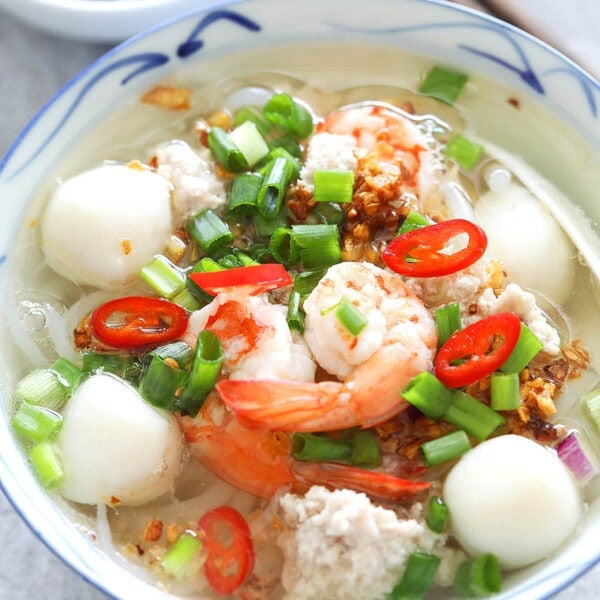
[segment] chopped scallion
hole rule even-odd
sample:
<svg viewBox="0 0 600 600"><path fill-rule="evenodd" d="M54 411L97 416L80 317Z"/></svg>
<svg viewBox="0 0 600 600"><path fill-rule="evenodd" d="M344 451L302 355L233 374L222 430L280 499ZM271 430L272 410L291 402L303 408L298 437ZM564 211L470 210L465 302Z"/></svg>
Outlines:
<svg viewBox="0 0 600 600"><path fill-rule="evenodd" d="M326 202L349 203L352 201L352 197L354 184L354 172L350 170L315 170L314 175L314 192L313 199L317 202Z"/></svg>
<svg viewBox="0 0 600 600"><path fill-rule="evenodd" d="M454 391L451 403L442 418L460 428L480 441L484 440L502 424L505 422L505 418L487 405L462 391Z"/></svg>
<svg viewBox="0 0 600 600"><path fill-rule="evenodd" d="M242 152L231 139L227 133L221 127L212 127L208 135L208 146L219 163L227 170L233 173L241 172L248 168L248 163Z"/></svg>
<svg viewBox="0 0 600 600"><path fill-rule="evenodd" d="M303 297L308 296L317 285L325 273L325 269L316 269L314 270L304 271L298 274L294 279L294 290L298 292Z"/></svg>
<svg viewBox="0 0 600 600"><path fill-rule="evenodd" d="M288 265L296 263L300 257L298 249L295 243L292 229L285 227L278 227L273 233L270 239L269 248L272 255L277 261L285 265Z"/></svg>
<svg viewBox="0 0 600 600"><path fill-rule="evenodd" d="M332 202L318 204L313 210L312 212L318 219L321 223L339 225L344 221L346 213L339 204Z"/></svg>
<svg viewBox="0 0 600 600"><path fill-rule="evenodd" d="M178 341L154 348L148 355L149 358L156 355L157 356L164 360L168 358L176 361L180 368L187 369L191 364L193 356L193 350L186 342Z"/></svg>
<svg viewBox="0 0 600 600"><path fill-rule="evenodd" d="M275 128L273 124L269 121L266 118L258 107L252 106L245 106L236 113L234 117L234 126L238 127L245 122L249 121L253 123L263 138L268 142Z"/></svg>
<svg viewBox="0 0 600 600"><path fill-rule="evenodd" d="M435 313L435 317L438 334L438 346L441 347L455 331L459 331L462 327L460 313L460 307L458 303L452 303L436 310Z"/></svg>
<svg viewBox="0 0 600 600"><path fill-rule="evenodd" d="M265 167L264 179L258 192L257 199L257 205L259 213L265 218L272 219L280 213L282 205L294 172L294 166L288 159L281 157L276 158Z"/></svg>
<svg viewBox="0 0 600 600"><path fill-rule="evenodd" d="M288 304L287 319L287 323L290 330L294 330L304 334L304 312L301 306L302 295L297 291L293 290L290 295Z"/></svg>
<svg viewBox="0 0 600 600"><path fill-rule="evenodd" d="M429 501L428 510L426 518L426 522L430 530L436 533L441 533L443 530L449 516L449 509L440 496L432 496Z"/></svg>
<svg viewBox="0 0 600 600"><path fill-rule="evenodd" d="M342 254L340 244L340 238L337 226L333 225L293 225L292 229L294 233L294 241L299 249L300 255L304 268L309 270L326 267L336 264L342 261Z"/></svg>
<svg viewBox="0 0 600 600"><path fill-rule="evenodd" d="M269 238L278 228L287 226L287 219L283 210L280 213L272 218L267 218L258 213L254 218L254 222L256 233L259 238Z"/></svg>
<svg viewBox="0 0 600 600"><path fill-rule="evenodd" d="M47 441L43 441L33 447L29 453L29 459L40 481L45 488L50 489L55 489L62 485L64 478L64 473L58 453L52 442Z"/></svg>
<svg viewBox="0 0 600 600"><path fill-rule="evenodd" d="M198 213L188 221L186 228L192 238L207 254L211 254L226 245L233 241L233 234L226 223L215 213L212 210L208 209Z"/></svg>
<svg viewBox="0 0 600 600"><path fill-rule="evenodd" d="M25 402L20 405L11 422L12 428L17 432L32 441L37 443L55 438L62 425L62 419L61 415L47 408L31 405Z"/></svg>
<svg viewBox="0 0 600 600"><path fill-rule="evenodd" d="M520 386L518 373L492 373L491 378L491 409L504 411L517 409L520 405Z"/></svg>
<svg viewBox="0 0 600 600"><path fill-rule="evenodd" d="M168 550L161 560L160 565L165 572L180 581L191 579L195 576L202 566L202 561L199 559L203 545L200 539L194 535L186 532L182 534Z"/></svg>
<svg viewBox="0 0 600 600"><path fill-rule="evenodd" d="M191 312L199 309L202 305L200 301L191 293L186 284L181 289L170 298L172 302L181 306L187 310Z"/></svg>
<svg viewBox="0 0 600 600"><path fill-rule="evenodd" d="M335 309L335 315L349 333L354 336L358 336L368 323L368 319L345 295Z"/></svg>
<svg viewBox="0 0 600 600"><path fill-rule="evenodd" d="M334 439L324 435L296 432L292 438L292 455L296 460L313 461L338 462L347 462L351 459L353 450L351 441L346 440Z"/></svg>
<svg viewBox="0 0 600 600"><path fill-rule="evenodd" d="M374 468L380 466L382 461L380 449L375 434L370 430L363 430L356 433L352 438L352 451L351 464L355 466Z"/></svg>
<svg viewBox="0 0 600 600"><path fill-rule="evenodd" d="M427 467L431 467L453 459L457 458L469 450L471 446L468 436L464 431L456 431L451 433L424 443L420 447L424 457L424 462Z"/></svg>
<svg viewBox="0 0 600 600"><path fill-rule="evenodd" d="M263 182L263 177L258 173L240 173L234 177L229 194L227 208L228 213L244 214L256 212L258 210L257 203L258 192Z"/></svg>
<svg viewBox="0 0 600 600"><path fill-rule="evenodd" d="M141 278L145 281L160 295L170 300L185 284L185 274L163 255L156 255L148 264L141 269L140 274Z"/></svg>
<svg viewBox="0 0 600 600"><path fill-rule="evenodd" d="M509 357L499 369L505 373L520 373L538 353L543 347L542 343L526 325L522 324L519 337L517 343Z"/></svg>
<svg viewBox="0 0 600 600"><path fill-rule="evenodd" d="M433 555L420 552L413 552L409 556L406 567L401 580L393 589L387 597L387 600L421 600L425 595L431 586L437 569L441 559Z"/></svg>
<svg viewBox="0 0 600 600"><path fill-rule="evenodd" d="M182 393L186 386L190 376L189 372L180 368L176 360L168 357L164 358L158 355L154 354L142 378L139 390L141 395L152 405L172 411L175 402Z"/></svg>
<svg viewBox="0 0 600 600"><path fill-rule="evenodd" d="M401 235L410 231L426 226L431 225L431 222L424 216L419 213L415 212L410 212L403 222L398 231L396 235Z"/></svg>
<svg viewBox="0 0 600 600"><path fill-rule="evenodd" d="M457 569L454 581L454 589L457 594L462 597L486 597L501 590L501 577L500 570L497 558L492 554L487 553L475 558L469 559L462 562Z"/></svg>
<svg viewBox="0 0 600 600"><path fill-rule="evenodd" d="M305 139L313 132L313 120L310 112L297 102L288 94L281 93L271 97L263 107L263 114L268 120L279 127L288 131L299 139Z"/></svg>
<svg viewBox="0 0 600 600"><path fill-rule="evenodd" d="M428 73L418 89L420 93L437 99L447 104L451 105L455 102L468 80L468 76L462 73L436 66L434 66Z"/></svg>
<svg viewBox="0 0 600 600"><path fill-rule="evenodd" d="M124 354L102 353L85 350L82 354L82 370L86 373L90 373L99 370L118 375L123 377L132 363L132 358Z"/></svg>
<svg viewBox="0 0 600 600"><path fill-rule="evenodd" d="M246 160L249 167L253 167L257 163L269 153L269 148L266 142L261 135L256 126L253 122L248 120L243 123L230 132L229 137L241 152Z"/></svg>
<svg viewBox="0 0 600 600"><path fill-rule="evenodd" d="M209 330L203 330L198 334L191 371L188 383L180 397L176 399L174 406L192 416L196 416L209 393L214 387L224 359L222 347L219 338Z"/></svg>
<svg viewBox="0 0 600 600"><path fill-rule="evenodd" d="M69 396L67 389L62 385L56 373L49 369L38 369L31 372L18 382L15 388L15 399L17 403L27 402L34 405L41 406L54 410L59 410L64 404Z"/></svg>
<svg viewBox="0 0 600 600"><path fill-rule="evenodd" d="M453 399L453 392L445 386L431 373L424 371L413 378L402 392L403 398L431 419L438 419L444 416Z"/></svg>
<svg viewBox="0 0 600 600"><path fill-rule="evenodd" d="M600 433L600 389L595 389L582 397L582 402L590 419Z"/></svg>
<svg viewBox="0 0 600 600"><path fill-rule="evenodd" d="M79 384L83 375L82 370L67 359L62 357L60 357L51 365L50 370L56 374L60 383L66 391L68 398L74 390Z"/></svg>
<svg viewBox="0 0 600 600"><path fill-rule="evenodd" d="M264 162L265 165L277 158L284 158L289 161L292 166L293 166L292 181L298 178L301 167L302 166L300 161L295 155L291 153L283 147L274 147L269 153L265 159Z"/></svg>
<svg viewBox="0 0 600 600"><path fill-rule="evenodd" d="M476 144L460 134L457 134L450 139L445 146L444 153L447 157L451 159L462 168L466 170L471 170L478 162L484 150L483 146Z"/></svg>

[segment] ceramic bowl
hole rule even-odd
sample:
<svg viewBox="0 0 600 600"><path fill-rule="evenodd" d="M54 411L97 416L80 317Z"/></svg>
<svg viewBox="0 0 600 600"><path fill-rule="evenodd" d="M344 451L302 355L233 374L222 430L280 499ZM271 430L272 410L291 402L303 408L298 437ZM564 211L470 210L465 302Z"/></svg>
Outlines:
<svg viewBox="0 0 600 600"><path fill-rule="evenodd" d="M133 35L154 26L168 19L200 8L209 4L209 0L17 0L0 0L0 7L7 12L44 31L65 37L92 42L107 43L120 42Z"/></svg>
<svg viewBox="0 0 600 600"><path fill-rule="evenodd" d="M529 35L496 20L440 2L418 0L322 0L318 2L288 2L284 0L251 0L239 2L216 2L197 13L177 19L123 43L86 69L45 105L14 143L0 163L0 196L3 208L0 223L0 276L4 281L11 258L11 242L40 186L74 144L118 103L133 102L143 90L177 75L183 79L203 76L202 66L206 61L274 47L283 44L327 45L331 52L299 54L306 66L327 73L338 64L342 72L355 66L334 55L337 44L365 44L376 48L406 50L451 67L483 75L508 87L509 96L490 100L489 110L481 107L473 125L488 139L518 154L557 185L592 219L569 232L597 273L600 252L593 228L600 222L600 204L597 199L600 145L600 85L565 57ZM42 542L91 583L115 598L165 599L170 596L133 575L78 530L35 481L7 423L7 398L3 398L0 425L0 476L5 494ZM541 598L558 591L599 560L600 518L596 501L589 509L581 530L557 555L507 578L498 600ZM372 73L396 73L400 82L410 65L384 65L373 62ZM587 149L585 156L574 156L563 150L563 137L574 138ZM0 360L1 389L12 381L10 356ZM559 132L545 123L548 113L565 126ZM266 53L266 60L285 70L278 53ZM495 122L495 116L501 113L515 122L510 128ZM586 174L579 174L577 165L586 162ZM81 5L101 3L81 0ZM134 5L134 1L113 4Z"/></svg>

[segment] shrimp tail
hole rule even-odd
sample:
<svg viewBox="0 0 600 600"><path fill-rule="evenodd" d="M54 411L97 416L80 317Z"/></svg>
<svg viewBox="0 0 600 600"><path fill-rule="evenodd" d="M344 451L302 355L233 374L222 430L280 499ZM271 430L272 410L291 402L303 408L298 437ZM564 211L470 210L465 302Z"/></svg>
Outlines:
<svg viewBox="0 0 600 600"><path fill-rule="evenodd" d="M309 431L326 430L330 424L323 424L327 416L337 403L343 384L331 381L316 383L308 383L292 381L248 380L223 380L217 384L217 390L223 402L248 424L273 430L288 431Z"/></svg>
<svg viewBox="0 0 600 600"><path fill-rule="evenodd" d="M331 463L312 463L295 461L292 465L291 469L293 476L297 479L311 484L322 485L336 489L348 488L358 492L363 492L372 497L380 500L397 501L407 501L423 494L431 487L431 483L424 481L416 481L400 478L389 474Z"/></svg>

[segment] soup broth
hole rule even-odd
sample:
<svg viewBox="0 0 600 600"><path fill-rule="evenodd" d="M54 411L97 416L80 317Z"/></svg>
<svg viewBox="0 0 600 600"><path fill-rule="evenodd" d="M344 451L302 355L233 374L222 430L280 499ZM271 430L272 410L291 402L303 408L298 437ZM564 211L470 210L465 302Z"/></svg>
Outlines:
<svg viewBox="0 0 600 600"><path fill-rule="evenodd" d="M484 221L483 203L495 193L507 193L507 184L490 184L492 171L527 193L569 234L560 243L571 248L569 256L549 256L539 269L552 279L554 262L566 261L569 281L562 288L536 287L527 275L515 279L505 265L515 257L497 255L507 276L500 289L512 282L533 295L547 322L559 332L562 362L570 368L568 376L558 377L558 391L554 398L557 411L544 421L549 431L563 429L547 439L526 426L511 430L553 447L570 431L578 432L579 442L595 463L600 451L599 431L582 407L581 397L598 387L600 344L597 213L589 220L576 206L590 207L589 199L600 186L599 157L584 140L525 93L472 73L453 107L417 91L432 64L428 58L373 46L316 44L310 48L289 43L275 51L254 50L241 57L214 57L195 67L180 70L161 86L190 89L190 108L177 111L139 101L139 96L107 113L93 129L74 144L71 152L56 168L31 204L10 254L4 296L3 388L10 417L19 409L12 393L18 380L34 369L46 369L61 355L80 366L81 360L72 333L83 317L110 299L134 295L157 295L139 278L117 290L99 291L90 285L72 282L56 273L45 260L41 228L49 202L60 186L74 176L107 163L123 165L135 160L156 170L156 147L176 139L199 151L204 134L197 122L213 118L221 110L235 114L244 105L262 105L275 93L289 94L311 113L317 123L344 107L380 106L404 111L402 118L412 122L430 143L435 155L432 173L455 191L438 186L429 200L416 191L402 192L403 202L439 222L458 217ZM167 550L186 530L194 530L200 516L220 505L232 506L248 520L254 541L257 565L245 585L250 597L284 598L287 594L280 580L283 561L282 551L273 541L283 526L278 502L291 486L283 487L270 501L235 487L195 459L196 451L186 444L172 490L135 507L119 500L98 505L70 502L55 491L57 505L106 552L125 555L134 573L155 583L160 588L183 597L219 597L201 576L180 580L165 573L161 565ZM483 154L473 169L461 169L443 154L444 146L457 132L482 145ZM598 477L574 486L588 510L579 521L579 527L597 506ZM412 288L432 312L446 292L441 286L433 295L413 276ZM375 498L374 503L397 509L399 518L412 519L411 504L428 499L427 495L395 504ZM452 461L427 472L424 479L435 481L431 494L439 495ZM249 253L260 233L232 225L241 249ZM379 245L374 261L382 267L379 254L393 237L389 231L382 237L368 240ZM190 239L180 268L187 269L202 257L202 252L190 258ZM394 445L378 430L385 455ZM370 260L365 250L345 262ZM220 171L226 190L230 187L231 175ZM508 568L506 581L523 576ZM150 525L160 523L160 534L152 535ZM271 303L283 303L282 297L272 292ZM540 370L556 363L546 357ZM451 591L440 588L436 593L446 597ZM458 547L450 530L450 548ZM290 223L302 221L295 215L288 215ZM105 538L109 523L111 541ZM320 374L325 381L336 377ZM188 443L194 435L186 430Z"/></svg>

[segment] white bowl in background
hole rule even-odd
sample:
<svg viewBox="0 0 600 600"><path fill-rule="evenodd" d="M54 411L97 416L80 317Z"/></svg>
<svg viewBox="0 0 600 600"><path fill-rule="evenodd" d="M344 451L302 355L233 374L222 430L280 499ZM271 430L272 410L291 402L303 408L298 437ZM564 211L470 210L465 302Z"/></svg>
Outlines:
<svg viewBox="0 0 600 600"><path fill-rule="evenodd" d="M119 42L168 19L199 9L209 4L211 0L0 0L0 8L35 27L53 34L75 39L103 43Z"/></svg>
<svg viewBox="0 0 600 600"><path fill-rule="evenodd" d="M68 151L120 101L130 101L157 82L181 72L188 76L201 70L203 60L289 42L362 43L406 49L469 72L480 73L510 86L516 95L542 110L529 127L509 128L495 125L489 113L474 124L491 141L519 154L561 187L597 224L600 220L600 205L588 190L600 188L597 175L587 175L583 187L572 167L578 158L563 155L558 132L545 130L543 114L549 110L572 129L570 135L583 138L590 149L585 160L597 166L600 149L600 85L561 54L523 32L481 14L431 0L321 0L314 2L275 0L252 0L237 2L217 2L200 11L137 36L107 53L75 78L50 100L20 135L0 163L0 280L5 279L13 237L38 189ZM39 538L76 571L100 589L117 598L167 599L168 595L132 575L83 536L37 484L9 428L6 417L0 420L0 476L6 496ZM600 520L595 503L588 512L582 531L555 556L508 578L498 600L540 598L558 591L600 559ZM0 383L11 382L10 360L0 356ZM592 236L586 249L591 260L600 256ZM136 1L108 2L104 4L136 5ZM150 2L146 3L165 7L169 2ZM0 409L7 416L6 397ZM81 4L103 4L89 0L80 0ZM532 138L533 131L544 139ZM324 65L329 57L321 56Z"/></svg>

